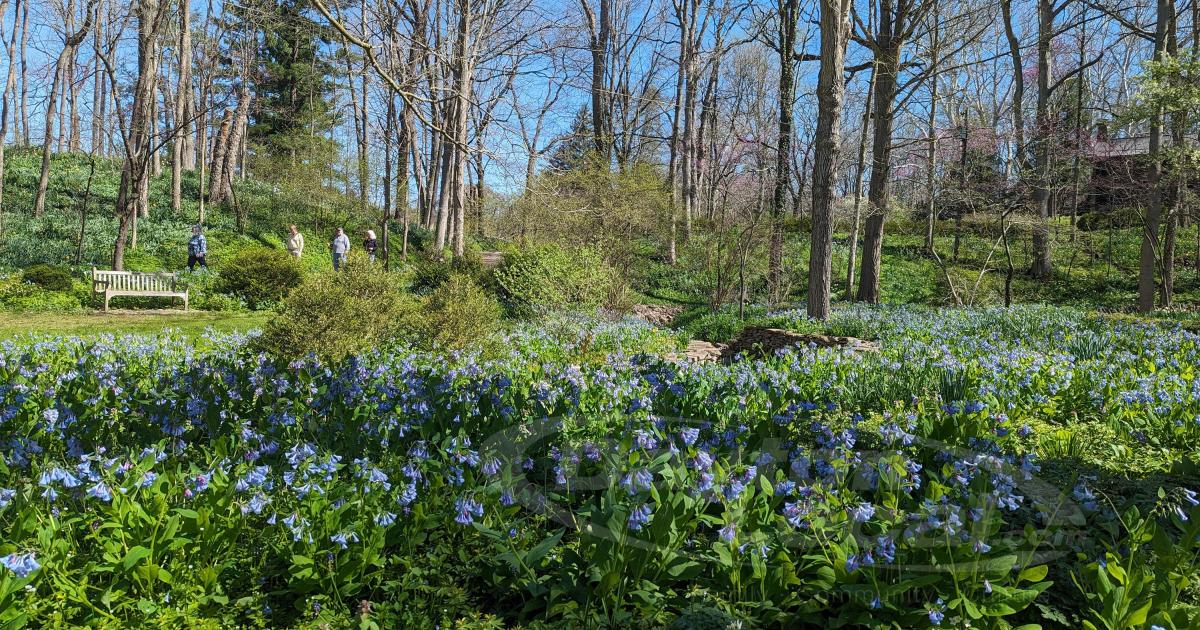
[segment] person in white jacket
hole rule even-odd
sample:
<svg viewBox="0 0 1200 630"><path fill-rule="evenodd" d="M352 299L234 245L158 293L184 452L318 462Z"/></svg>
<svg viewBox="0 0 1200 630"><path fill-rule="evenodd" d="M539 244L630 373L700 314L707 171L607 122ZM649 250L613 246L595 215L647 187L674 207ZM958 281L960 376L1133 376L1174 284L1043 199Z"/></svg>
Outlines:
<svg viewBox="0 0 1200 630"><path fill-rule="evenodd" d="M287 251L295 258L300 260L305 244L303 235L298 230L297 225L289 225L289 237L287 243Z"/></svg>
<svg viewBox="0 0 1200 630"><path fill-rule="evenodd" d="M344 233L343 228L339 227L331 244L333 267L335 271L339 271L344 264L350 247L350 243L348 238Z"/></svg>

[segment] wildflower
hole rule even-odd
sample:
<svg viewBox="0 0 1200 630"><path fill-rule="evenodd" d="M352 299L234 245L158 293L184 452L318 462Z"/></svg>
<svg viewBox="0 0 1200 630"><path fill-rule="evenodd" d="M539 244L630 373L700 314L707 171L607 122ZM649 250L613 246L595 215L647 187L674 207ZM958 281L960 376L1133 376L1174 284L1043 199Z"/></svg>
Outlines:
<svg viewBox="0 0 1200 630"><path fill-rule="evenodd" d="M10 504L16 493L14 489L0 488L0 510L6 507Z"/></svg>
<svg viewBox="0 0 1200 630"><path fill-rule="evenodd" d="M630 530L636 531L640 531L642 527L650 522L652 515L652 508L647 504L642 504L632 511L628 518L627 524Z"/></svg>
<svg viewBox="0 0 1200 630"><path fill-rule="evenodd" d="M455 507L458 513L455 519L458 523L465 526L473 524L475 519L483 516L483 505L471 497L463 497L456 500Z"/></svg>
<svg viewBox="0 0 1200 630"><path fill-rule="evenodd" d="M15 552L5 556L0 556L0 565L14 573L19 578L24 578L41 567L32 553L19 554Z"/></svg>
<svg viewBox="0 0 1200 630"><path fill-rule="evenodd" d="M112 501L112 495L107 485L102 482L98 482L87 490L87 495L105 501Z"/></svg>
<svg viewBox="0 0 1200 630"><path fill-rule="evenodd" d="M337 543L342 550L347 549L350 542L358 542L359 540L358 536L352 532L341 532L330 537L331 542Z"/></svg>
<svg viewBox="0 0 1200 630"><path fill-rule="evenodd" d="M736 537L736 523L730 522L723 527L719 532L719 536L723 541L731 543Z"/></svg>
<svg viewBox="0 0 1200 630"><path fill-rule="evenodd" d="M377 516L375 520L376 524L382 527L390 527L396 520L396 514L389 512L384 512Z"/></svg>
<svg viewBox="0 0 1200 630"><path fill-rule="evenodd" d="M641 468L626 474L620 482L621 486L625 488L630 496L632 496L643 490L648 490L653 484L653 474L645 468Z"/></svg>
<svg viewBox="0 0 1200 630"><path fill-rule="evenodd" d="M875 508L871 503L863 502L846 509L854 522L863 523L869 520L875 514Z"/></svg>

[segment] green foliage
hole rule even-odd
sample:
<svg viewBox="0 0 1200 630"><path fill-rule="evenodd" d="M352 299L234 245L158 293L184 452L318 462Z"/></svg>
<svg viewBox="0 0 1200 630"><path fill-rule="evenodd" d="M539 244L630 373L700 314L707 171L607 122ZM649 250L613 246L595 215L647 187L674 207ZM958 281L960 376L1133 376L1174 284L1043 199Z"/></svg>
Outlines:
<svg viewBox="0 0 1200 630"><path fill-rule="evenodd" d="M24 280L21 274L10 274L6 276L0 274L0 310L27 313L71 312L80 310L87 299L87 289L81 285L77 285L68 277L68 284L64 290L52 290Z"/></svg>
<svg viewBox="0 0 1200 630"><path fill-rule="evenodd" d="M270 321L256 344L259 348L280 357L301 358L311 354L327 359L338 359L383 346L406 330L412 330L417 301L403 294L398 277L381 271L378 267L352 258L341 273L329 273L310 277L284 300L279 315Z"/></svg>
<svg viewBox="0 0 1200 630"><path fill-rule="evenodd" d="M61 267L44 264L39 264L24 269L22 273L23 280L36 285L48 291L57 292L63 292L70 291L74 285L74 279L70 271Z"/></svg>
<svg viewBox="0 0 1200 630"><path fill-rule="evenodd" d="M461 349L484 340L498 328L501 312L499 304L473 281L470 276L456 272L451 274L443 284L431 293L422 309L422 316L418 327L417 346L434 347L448 350Z"/></svg>
<svg viewBox="0 0 1200 630"><path fill-rule="evenodd" d="M505 263L493 273L503 303L513 314L526 315L557 309L593 309L604 305L616 280L616 273L592 250L584 248L571 250L555 245L542 245L526 249L505 258Z"/></svg>
<svg viewBox="0 0 1200 630"><path fill-rule="evenodd" d="M242 250L231 259L222 261L219 267L220 277L217 287L220 292L243 299L252 310L278 302L303 281L303 274L299 265L293 257L284 251L260 247Z"/></svg>
<svg viewBox="0 0 1200 630"><path fill-rule="evenodd" d="M412 273L411 280L411 290L418 295L426 295L440 287L449 279L452 273L451 263L429 256L422 255L417 257L411 266Z"/></svg>

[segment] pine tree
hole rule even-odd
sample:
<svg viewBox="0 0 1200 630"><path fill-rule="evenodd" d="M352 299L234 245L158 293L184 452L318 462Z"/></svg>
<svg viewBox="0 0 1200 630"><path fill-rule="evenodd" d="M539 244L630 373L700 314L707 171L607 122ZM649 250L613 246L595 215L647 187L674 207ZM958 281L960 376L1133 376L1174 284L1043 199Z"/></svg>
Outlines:
<svg viewBox="0 0 1200 630"><path fill-rule="evenodd" d="M242 6L257 16L259 32L256 74L252 78L255 96L255 107L249 127L249 137L260 157L285 161L293 166L333 160L337 149L327 133L339 123L334 106L333 65L321 51L331 41L330 28L314 18L310 0L254 0Z"/></svg>

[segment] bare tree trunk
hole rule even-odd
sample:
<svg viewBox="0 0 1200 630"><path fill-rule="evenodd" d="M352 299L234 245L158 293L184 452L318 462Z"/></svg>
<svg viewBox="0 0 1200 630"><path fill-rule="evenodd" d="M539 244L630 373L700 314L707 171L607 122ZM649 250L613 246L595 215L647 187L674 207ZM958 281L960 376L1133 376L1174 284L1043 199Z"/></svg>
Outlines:
<svg viewBox="0 0 1200 630"><path fill-rule="evenodd" d="M891 154L891 140L894 117L894 104L898 86L897 82L900 50L896 48L884 49L877 53L875 66L874 121L872 141L872 164L868 193L867 216L865 223L862 266L857 297L859 301L877 304L881 301L880 286L883 229L890 202ZM880 15L881 25L887 22L888 16Z"/></svg>
<svg viewBox="0 0 1200 630"><path fill-rule="evenodd" d="M591 112L593 127L593 138L598 162L601 167L607 169L612 152L612 124L609 118L609 98L605 75L607 69L612 27L611 6L612 0L599 0L599 8L598 15L591 9L590 0L580 0L590 27L590 48L592 64L591 73Z"/></svg>
<svg viewBox="0 0 1200 630"><path fill-rule="evenodd" d="M1054 133L1050 110L1052 59L1052 40L1055 27L1054 20L1054 0L1038 0L1037 83L1037 128L1036 132L1034 200L1037 216L1032 232L1032 259L1030 273L1034 278L1047 279L1052 273L1051 250L1049 224L1054 199L1050 188L1052 149Z"/></svg>
<svg viewBox="0 0 1200 630"><path fill-rule="evenodd" d="M171 182L173 212L180 211L182 200L182 174L184 170L187 152L186 141L190 136L190 127L188 105L191 99L191 45L190 22L190 0L178 0L179 20L178 69L174 108L175 126L172 147Z"/></svg>
<svg viewBox="0 0 1200 630"><path fill-rule="evenodd" d="M853 220L849 237L849 251L846 276L845 293L846 300L852 299L854 290L855 272L861 216L863 178L865 171L865 158L869 128L871 124L873 97L875 89L875 75L873 70L864 101L864 108L861 122L862 126L857 156L857 164L854 183L854 203Z"/></svg>
<svg viewBox="0 0 1200 630"><path fill-rule="evenodd" d="M807 303L809 316L818 319L827 319L830 313L833 211L833 200L836 168L839 150L839 134L845 88L843 69L849 36L850 14L850 0L820 0L820 67L817 86L818 115L815 139L812 216L812 232L810 250L808 296ZM880 84L876 78L877 96ZM880 123L876 120L876 135Z"/></svg>
<svg viewBox="0 0 1200 630"><path fill-rule="evenodd" d="M105 144L103 140L104 126L104 103L107 91L107 87L104 81L99 55L94 55L93 64L93 71L92 116L90 132L90 138L91 152L93 156L105 156ZM104 19L103 6L97 9L96 25L93 31L93 49L99 51L102 45L102 37L104 30Z"/></svg>
<svg viewBox="0 0 1200 630"><path fill-rule="evenodd" d="M123 269L126 240L137 220L137 193L138 183L145 180L145 173L149 167L150 155L153 149L154 122L150 116L152 110L151 103L155 98L158 63L156 44L164 17L169 12L156 0L141 0L137 10L138 22L138 74L133 93L134 97L118 199L117 214L119 218L118 234L114 248L113 267L116 271Z"/></svg>
<svg viewBox="0 0 1200 630"><path fill-rule="evenodd" d="M21 35L19 53L21 70L20 75L20 103L19 110L22 146L31 146L31 128L29 120L27 103L28 97L28 68L27 47L29 28L29 1L22 3L21 20Z"/></svg>
<svg viewBox="0 0 1200 630"><path fill-rule="evenodd" d="M778 102L778 124L775 178L771 210L768 271L769 298L772 304L779 304L783 299L783 216L790 179L791 143L793 132L794 62L797 21L799 17L799 0L785 0L779 4L778 29L777 38L780 66ZM822 54L825 47L825 16L827 3L822 1ZM840 25L835 17L832 25ZM817 225L814 217L814 236ZM812 309L810 294L810 314ZM832 187L832 177L829 182Z"/></svg>
<svg viewBox="0 0 1200 630"><path fill-rule="evenodd" d="M225 191L223 180L224 176L224 166L229 146L229 138L231 131L233 114L231 110L225 110L217 133L212 144L212 159L211 159L208 202L213 205L220 204L224 199L223 195Z"/></svg>
<svg viewBox="0 0 1200 630"><path fill-rule="evenodd" d="M1143 235L1140 252L1138 284L1138 311L1145 313L1153 311L1156 291L1155 278L1159 265L1159 232L1164 198L1161 147L1163 123L1161 110L1156 110L1150 119L1149 140L1149 152L1151 160L1150 184L1152 188L1151 198L1144 218ZM1163 58L1174 12L1174 0L1157 0L1157 22L1154 45L1154 60L1159 61Z"/></svg>
<svg viewBox="0 0 1200 630"><path fill-rule="evenodd" d="M90 0L85 9L85 22L78 31L66 35L63 48L55 64L55 72L47 105L45 120L45 135L43 139L41 170L34 205L34 217L44 216L49 177L51 153L56 109L68 60L73 57L75 48L83 41L92 25L96 0ZM60 127L60 140L62 130Z"/></svg>
<svg viewBox="0 0 1200 630"><path fill-rule="evenodd" d="M0 100L0 234L4 233L4 212L5 148L7 140L10 100L13 96L15 88L15 70L16 62L13 54L19 29L19 22L17 17L22 7L22 0L16 0L14 7L13 30L10 39L5 43L5 55L8 60L6 78L4 83L2 100ZM0 0L0 42L4 39L3 34L4 20L7 10L8 0Z"/></svg>
<svg viewBox="0 0 1200 630"><path fill-rule="evenodd" d="M934 230L936 219L935 192L935 182L937 147L937 136L936 123L939 94L938 95L939 81L936 73L931 77L929 114L927 121L927 131L929 138L929 143L927 155L926 191L927 197L927 212L924 243L925 249L930 252L934 252ZM933 19L932 44L930 52L931 58L931 67L936 69L939 64L940 42L940 18L936 3L933 9Z"/></svg>

